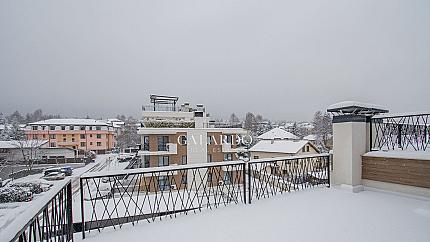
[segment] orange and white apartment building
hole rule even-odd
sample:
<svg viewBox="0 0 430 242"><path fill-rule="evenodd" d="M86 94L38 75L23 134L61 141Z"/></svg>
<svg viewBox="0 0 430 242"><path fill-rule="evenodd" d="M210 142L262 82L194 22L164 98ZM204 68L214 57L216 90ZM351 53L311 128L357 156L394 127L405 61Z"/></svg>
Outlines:
<svg viewBox="0 0 430 242"><path fill-rule="evenodd" d="M76 151L81 155L88 151L93 151L99 154L102 154L114 148L115 140L114 128L106 122L92 119L50 119L27 124L25 132L28 139L35 139L48 140L49 147L55 147L70 148Z"/></svg>
<svg viewBox="0 0 430 242"><path fill-rule="evenodd" d="M247 134L247 131L241 128L218 128L211 124L210 119L203 105L198 105L194 109L187 103L183 104L179 107L176 107L177 97L161 96L151 95L150 99L153 106L148 106L142 107L142 127L137 131L141 136L141 148L138 153L141 158L141 168L202 163L212 162L231 161L240 159L238 153L246 151L238 141L240 136ZM158 189L169 186L168 178L158 177ZM225 174L226 179L233 176L233 174ZM185 184L187 178L183 176L181 179Z"/></svg>

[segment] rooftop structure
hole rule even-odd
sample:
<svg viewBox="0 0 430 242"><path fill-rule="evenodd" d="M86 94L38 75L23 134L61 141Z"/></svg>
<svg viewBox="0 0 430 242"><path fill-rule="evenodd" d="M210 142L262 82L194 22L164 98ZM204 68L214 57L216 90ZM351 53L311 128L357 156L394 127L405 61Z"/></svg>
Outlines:
<svg viewBox="0 0 430 242"><path fill-rule="evenodd" d="M363 115L370 116L381 113L386 113L389 111L383 107L379 105L360 102L352 101L344 101L342 102L337 103L330 105L327 109L327 111L332 113L335 115L344 115L348 114L353 115Z"/></svg>
<svg viewBox="0 0 430 242"><path fill-rule="evenodd" d="M283 139L292 140L297 140L300 138L295 135L287 131L280 128L274 128L258 136L258 139L265 140Z"/></svg>

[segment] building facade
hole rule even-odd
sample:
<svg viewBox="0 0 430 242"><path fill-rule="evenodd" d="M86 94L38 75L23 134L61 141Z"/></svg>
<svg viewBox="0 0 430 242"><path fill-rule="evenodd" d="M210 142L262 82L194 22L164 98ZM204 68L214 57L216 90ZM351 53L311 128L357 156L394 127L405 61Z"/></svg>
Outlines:
<svg viewBox="0 0 430 242"><path fill-rule="evenodd" d="M244 151L244 148L240 147L240 136L247 134L247 131L241 128L216 128L210 124L210 119L203 105L197 105L196 108L191 108L188 103L183 104L180 108L176 108L177 97L155 96L151 96L152 107L143 108L142 126L137 133L141 135L141 149L138 153L141 158L141 167L154 167L180 165L212 162L231 161L240 159L238 153ZM146 187L162 189L172 184L168 177L158 177L158 184L152 184L146 185ZM186 185L189 175L179 174L174 179L180 179L182 184ZM224 174L227 180L235 174ZM160 105L160 103L168 105Z"/></svg>
<svg viewBox="0 0 430 242"><path fill-rule="evenodd" d="M53 147L70 148L76 151L80 155L82 155L89 151L93 151L99 154L107 153L105 152L114 149L115 139L114 130L112 126L105 122L92 119L48 119L50 120L45 120L28 124L25 129L25 132L28 139L39 139L48 140L49 147Z"/></svg>

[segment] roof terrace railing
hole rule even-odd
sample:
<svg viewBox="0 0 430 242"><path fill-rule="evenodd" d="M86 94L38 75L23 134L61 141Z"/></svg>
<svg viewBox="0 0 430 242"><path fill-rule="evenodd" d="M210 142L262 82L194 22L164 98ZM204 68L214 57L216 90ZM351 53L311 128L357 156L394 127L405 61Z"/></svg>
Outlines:
<svg viewBox="0 0 430 242"><path fill-rule="evenodd" d="M249 203L254 199L260 199L291 191L304 189L316 186L327 186L330 182L330 169L329 154L316 154L318 155L283 157L279 158L253 160L249 162L241 161L229 161L147 168L131 169L130 170L87 173L80 178L81 204L81 213L82 223L74 228L80 228L83 237L94 230L101 231L106 227L120 228L127 224L133 225L141 221L151 222L165 218L173 218L183 214L196 213L206 209L213 209L231 204L244 203Z"/></svg>
<svg viewBox="0 0 430 242"><path fill-rule="evenodd" d="M418 113L392 114L385 114L377 115L371 118L370 141L371 150L398 150L421 151L425 151L429 149L430 145L430 112L420 112Z"/></svg>
<svg viewBox="0 0 430 242"><path fill-rule="evenodd" d="M3 231L1 240L13 242L17 241L21 242L34 241L73 241L73 228L72 205L72 189L70 180L67 180L59 184L43 196L32 202L30 209L28 209L21 214L7 227Z"/></svg>

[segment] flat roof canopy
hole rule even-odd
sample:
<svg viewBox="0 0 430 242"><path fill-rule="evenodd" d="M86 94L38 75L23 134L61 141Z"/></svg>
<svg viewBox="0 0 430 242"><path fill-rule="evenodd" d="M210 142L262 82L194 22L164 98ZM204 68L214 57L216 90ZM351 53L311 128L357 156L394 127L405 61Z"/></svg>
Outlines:
<svg viewBox="0 0 430 242"><path fill-rule="evenodd" d="M342 102L331 105L328 107L327 111L332 113L336 115L352 114L359 115L373 115L382 113L386 113L389 111L388 110L379 105L364 103L352 101L344 101L346 102Z"/></svg>
<svg viewBox="0 0 430 242"><path fill-rule="evenodd" d="M151 93L150 98L150 102L156 104L175 104L178 100L179 98L174 96L156 95L152 95Z"/></svg>

